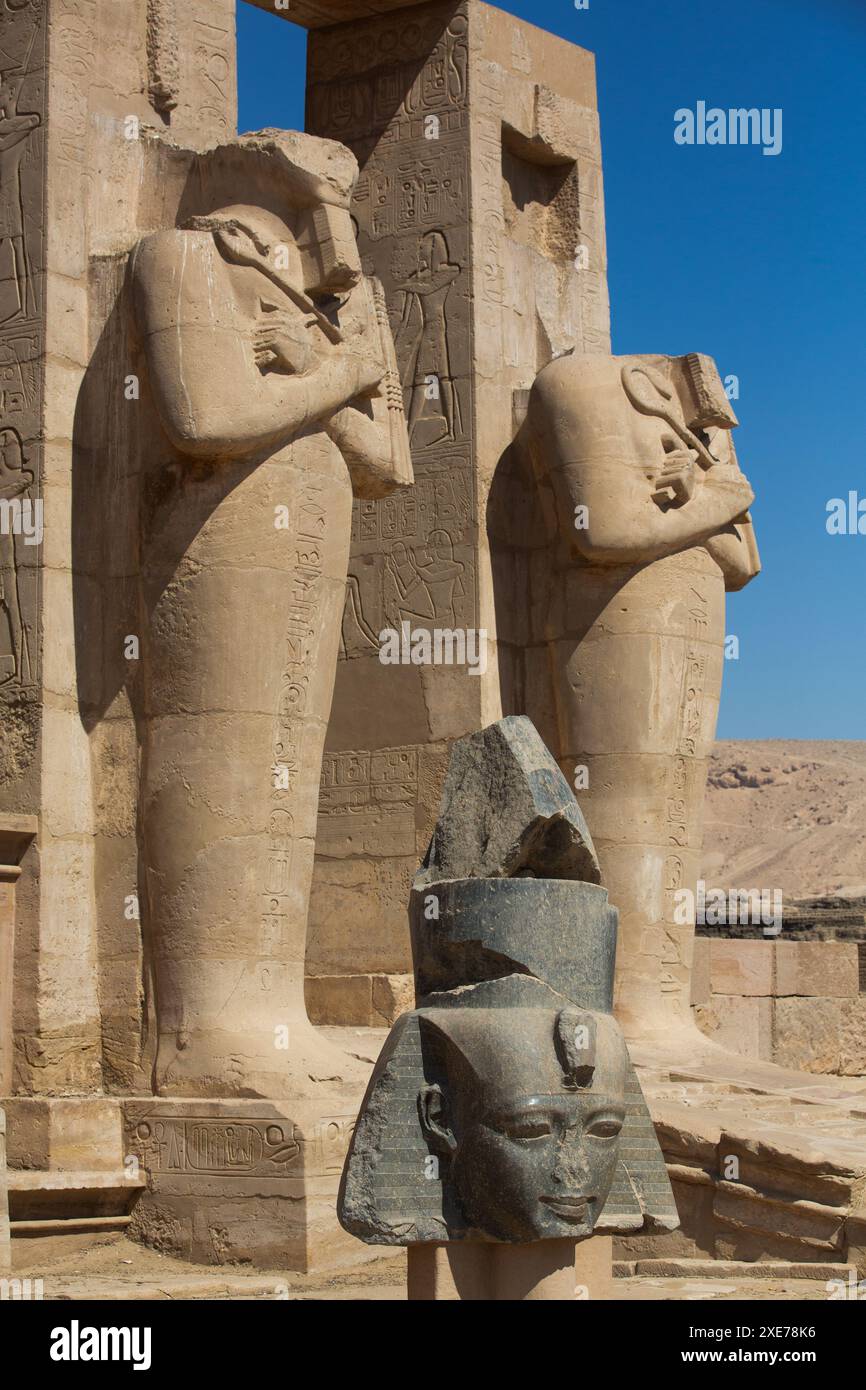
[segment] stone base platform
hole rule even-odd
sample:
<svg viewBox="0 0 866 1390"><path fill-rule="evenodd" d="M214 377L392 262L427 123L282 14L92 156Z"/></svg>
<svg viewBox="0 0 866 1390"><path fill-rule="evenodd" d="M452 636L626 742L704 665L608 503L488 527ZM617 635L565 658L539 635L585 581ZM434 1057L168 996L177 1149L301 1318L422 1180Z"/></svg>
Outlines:
<svg viewBox="0 0 866 1390"><path fill-rule="evenodd" d="M130 1211L145 1186L139 1173L124 1163L120 1104L102 1097L37 1099L13 1096L1 1102L6 1115L7 1137L6 1197L11 1245L9 1260L15 1269L31 1257L22 1251L22 1242L37 1244L48 1238L66 1249L84 1249L96 1237L125 1230L131 1223Z"/></svg>
<svg viewBox="0 0 866 1390"><path fill-rule="evenodd" d="M337 1192L355 1116L328 1117L309 1127L289 1120L274 1103L258 1100L155 1099L122 1101L126 1157L138 1164L147 1185L135 1208L130 1234L153 1248L193 1262L214 1265L243 1264L308 1272L317 1268L344 1268L368 1262L377 1253L340 1230L336 1217Z"/></svg>
<svg viewBox="0 0 866 1390"><path fill-rule="evenodd" d="M39 1099L15 1097L3 1101L8 1126L8 1169L6 1174L13 1267L39 1257L22 1251L22 1242L37 1247L43 1237L63 1249L85 1249L94 1239L120 1230L159 1251L194 1263L308 1271L362 1266L376 1260L379 1253L344 1233L336 1221L336 1198L355 1115L325 1116L312 1125L292 1122L272 1102L245 1099L217 1100L94 1097Z"/></svg>

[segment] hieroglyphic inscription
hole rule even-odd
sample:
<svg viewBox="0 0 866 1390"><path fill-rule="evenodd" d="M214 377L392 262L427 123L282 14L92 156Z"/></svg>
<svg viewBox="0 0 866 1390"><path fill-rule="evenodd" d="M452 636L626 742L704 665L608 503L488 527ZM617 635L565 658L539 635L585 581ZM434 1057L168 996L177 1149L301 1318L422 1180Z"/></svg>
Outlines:
<svg viewBox="0 0 866 1390"><path fill-rule="evenodd" d="M187 82L191 79L195 89L197 118L206 120L208 130L215 135L230 137L234 129L234 79L232 46L234 37L229 30L213 23L201 10L194 18L194 42L191 48L192 63Z"/></svg>
<svg viewBox="0 0 866 1390"><path fill-rule="evenodd" d="M307 128L350 145L361 167L354 206L364 267L384 284L400 370L416 480L415 489L405 497L356 505L341 656L377 658L380 631L408 619L416 626L475 626L477 622L474 485L472 466L472 382L467 19L445 3L420 17L358 23L337 37L311 37Z"/></svg>
<svg viewBox="0 0 866 1390"><path fill-rule="evenodd" d="M160 1178L287 1179L308 1175L340 1173L355 1124L355 1116L324 1117L308 1136L286 1119L250 1116L170 1115L156 1109L143 1111L136 1105L126 1116L126 1152L136 1157L141 1168L158 1187Z"/></svg>
<svg viewBox="0 0 866 1390"><path fill-rule="evenodd" d="M355 500L353 518L353 567L350 574L342 633L342 656L349 657L379 649L378 634L385 628L399 629L402 621L410 621L414 627L472 627L475 610L475 561L472 541L475 522L474 493L469 459L462 455L448 455L418 468L415 488L379 502Z"/></svg>
<svg viewBox="0 0 866 1390"><path fill-rule="evenodd" d="M44 0L0 0L0 700L6 705L10 743L2 748L11 765L0 770L9 776L22 767L22 749L32 741L24 731L37 717L35 699L39 660L39 542L31 526L42 482L41 435L44 336L42 280L44 265L45 102L45 59L47 16ZM12 737L17 727L22 738Z"/></svg>
<svg viewBox="0 0 866 1390"><path fill-rule="evenodd" d="M269 1121L253 1121L187 1117L182 1119L161 1118L143 1119L130 1130L127 1142L131 1152L137 1156L142 1167L150 1174L172 1173L198 1175L218 1174L239 1177L286 1176L300 1153L300 1143L294 1138L293 1126Z"/></svg>
<svg viewBox="0 0 866 1390"><path fill-rule="evenodd" d="M397 747L373 751L351 750L325 754L321 779L317 849L327 855L369 852L380 844L388 854L415 854L416 809L419 790L419 751L417 747Z"/></svg>
<svg viewBox="0 0 866 1390"><path fill-rule="evenodd" d="M301 767L303 734L314 645L319 632L326 513L321 482L311 475L301 491L293 518L293 561L287 584L284 637L285 651L282 688L274 724L272 787L265 873L265 901L260 933L260 955L266 959L278 956L288 942L294 838L294 822L290 807L297 793ZM268 982L267 967L263 967L262 983Z"/></svg>
<svg viewBox="0 0 866 1390"><path fill-rule="evenodd" d="M676 850L686 851L690 845L692 789L696 776L695 761L702 753L701 741L708 656L706 642L709 629L709 605L704 595L693 587L689 590L686 629L685 660L681 691L676 753L669 770L666 803L666 821L667 843L672 849L664 864L665 937L662 964L661 991L665 994L679 993L688 986L688 974L682 954L683 927L675 919L678 892L684 885L686 871L683 858Z"/></svg>

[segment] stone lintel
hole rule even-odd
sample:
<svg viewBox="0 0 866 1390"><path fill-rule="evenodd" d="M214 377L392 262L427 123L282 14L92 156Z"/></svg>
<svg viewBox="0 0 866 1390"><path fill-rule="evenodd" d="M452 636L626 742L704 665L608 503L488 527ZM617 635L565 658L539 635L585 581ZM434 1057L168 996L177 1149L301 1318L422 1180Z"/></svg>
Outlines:
<svg viewBox="0 0 866 1390"><path fill-rule="evenodd" d="M417 6L426 0L247 0L248 3L309 29L319 29L350 21L374 17Z"/></svg>

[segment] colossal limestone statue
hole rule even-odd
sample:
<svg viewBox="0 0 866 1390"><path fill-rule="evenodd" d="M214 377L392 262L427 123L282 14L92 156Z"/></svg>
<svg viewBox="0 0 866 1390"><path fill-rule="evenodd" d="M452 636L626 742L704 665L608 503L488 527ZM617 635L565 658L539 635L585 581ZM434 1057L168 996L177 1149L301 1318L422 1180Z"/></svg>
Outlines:
<svg viewBox="0 0 866 1390"><path fill-rule="evenodd" d="M413 480L391 336L378 287L362 275L348 208L357 168L353 155L333 142L282 132L264 132L221 147L198 160L181 225L141 240L129 267L136 328L160 428L141 478L140 628L142 636L140 837L142 910L152 969L159 1039L153 1086L160 1096L265 1097L292 1101L292 1117L347 1105L362 1068L322 1040L307 1021L303 993L305 935L322 752L332 695L344 601L353 494L377 498Z"/></svg>
<svg viewBox="0 0 866 1390"><path fill-rule="evenodd" d="M627 1036L646 1040L688 1025L693 916L684 921L679 890L694 889L700 868L707 759L715 734L724 656L725 591L742 588L761 568L749 512L754 493L738 465L730 432L737 423L712 360L705 357L615 357L563 356L538 374L520 441L530 452L552 545L553 573L546 634L561 766L570 779L586 768L585 807L611 897L620 911L617 1008Z"/></svg>
<svg viewBox="0 0 866 1390"><path fill-rule="evenodd" d="M433 841L412 889L410 915L418 1006L395 1023L371 1081L344 1171L339 1210L344 1228L371 1243L409 1245L420 1259L419 1247L456 1242L472 1243L483 1266L488 1243L550 1244L554 1269L570 1244L566 1298L574 1296L574 1245L601 1231L670 1230L678 1223L664 1164L622 1034L611 1013L617 916L602 885L593 843L573 794L528 718L510 717L454 744Z"/></svg>

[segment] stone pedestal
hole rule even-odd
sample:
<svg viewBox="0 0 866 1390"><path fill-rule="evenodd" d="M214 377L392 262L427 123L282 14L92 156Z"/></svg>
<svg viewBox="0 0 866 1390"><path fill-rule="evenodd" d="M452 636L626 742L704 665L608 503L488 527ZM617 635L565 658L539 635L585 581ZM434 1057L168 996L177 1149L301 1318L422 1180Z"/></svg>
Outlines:
<svg viewBox="0 0 866 1390"><path fill-rule="evenodd" d="M236 1099L127 1101L123 1106L126 1153L139 1164L146 1188L134 1211L133 1233L159 1250L203 1264L250 1263L260 1268L301 1270L342 1267L375 1259L376 1253L336 1227L334 1216L341 1171L355 1116L346 1113L310 1126L294 1122L270 1102Z"/></svg>
<svg viewBox="0 0 866 1390"><path fill-rule="evenodd" d="M572 1240L554 1240L514 1246L477 1243L460 1243L410 1246L408 1250L408 1296L410 1301L553 1301L596 1300L610 1298L612 1273L611 1237L597 1236L576 1245Z"/></svg>

